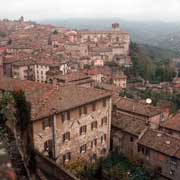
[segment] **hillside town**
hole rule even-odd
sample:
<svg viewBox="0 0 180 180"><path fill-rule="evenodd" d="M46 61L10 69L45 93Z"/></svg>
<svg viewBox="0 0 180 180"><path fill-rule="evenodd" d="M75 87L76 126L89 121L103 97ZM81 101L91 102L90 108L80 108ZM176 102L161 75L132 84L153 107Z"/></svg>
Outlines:
<svg viewBox="0 0 180 180"><path fill-rule="evenodd" d="M30 178L34 180L36 179L47 180L51 179L64 180L71 180L82 179L76 176L67 168L74 162L85 162L88 164L94 164L101 159L105 159L114 153L125 156L129 161L138 162L144 168L157 173L158 179L166 180L180 180L180 114L178 105L175 113L172 109L172 105L170 100L175 101L172 97L180 92L180 79L177 74L171 82L162 82L158 84L153 84L141 78L141 81L134 81L134 77L129 76L129 71L134 65L132 60L130 47L131 41L129 33L121 29L121 26L117 23L113 23L111 30L83 30L69 29L65 27L39 24L31 21L26 21L22 18L13 21L6 19L0 21L0 102L3 102L3 98L8 94L18 94L19 90L23 92L27 101L31 105L30 122L27 133L22 134L20 133L15 144L23 137L30 136L29 144L33 147L34 158L36 162L35 175ZM12 118L7 119L6 126L11 133L15 132L16 127ZM155 103L153 93L165 94L159 101ZM23 157L21 161L26 161L26 148L23 147L19 154ZM12 164L14 170L11 170L19 180L18 167ZM128 171L126 179L130 179L132 173ZM144 96L140 95L145 92L152 92ZM27 171L26 162L21 162ZM15 155L13 154L8 162L12 160ZM3 115L4 111L1 111L1 122ZM169 97L168 100L163 97Z"/></svg>

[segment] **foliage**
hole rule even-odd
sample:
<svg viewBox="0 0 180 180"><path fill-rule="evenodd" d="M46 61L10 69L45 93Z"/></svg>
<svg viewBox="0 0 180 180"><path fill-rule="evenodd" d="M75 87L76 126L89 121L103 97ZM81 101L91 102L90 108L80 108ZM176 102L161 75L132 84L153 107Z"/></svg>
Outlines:
<svg viewBox="0 0 180 180"><path fill-rule="evenodd" d="M17 91L13 92L13 95L15 102L16 113L17 125L20 129L22 131L28 130L27 129L27 128L30 122L31 118L31 107L29 103L29 102L26 101L26 98L24 93L21 89L20 91Z"/></svg>
<svg viewBox="0 0 180 180"><path fill-rule="evenodd" d="M7 93L5 92L0 102L0 123L3 124L8 120L12 119L13 117L14 119L13 107L14 101L13 96L9 93Z"/></svg>
<svg viewBox="0 0 180 180"><path fill-rule="evenodd" d="M71 163L65 167L78 177L83 180L111 180L121 179L122 180L140 180L138 179L147 180L154 180L159 179L157 175L154 171L145 169L139 161L136 161L132 162L123 155L122 154L120 155L116 153L112 153L110 156L102 160L103 159L98 160L97 162L93 164L87 165L83 162L79 162L79 161Z"/></svg>
<svg viewBox="0 0 180 180"><path fill-rule="evenodd" d="M55 29L53 32L54 35L57 35L58 33L57 29L56 31Z"/></svg>
<svg viewBox="0 0 180 180"><path fill-rule="evenodd" d="M7 36L6 32L1 32L0 30L0 37L2 37L2 38Z"/></svg>
<svg viewBox="0 0 180 180"><path fill-rule="evenodd" d="M131 70L132 71L127 72L126 71L127 75L140 76L145 80L147 81L154 82L158 83L166 81L172 81L172 80L175 75L175 69L171 63L170 64L170 60L165 58L164 56L160 55L160 58L157 58L157 57L150 54L143 50L141 46L135 43L131 42L130 49L130 53L132 60L133 66Z"/></svg>
<svg viewBox="0 0 180 180"><path fill-rule="evenodd" d="M138 95L143 99L151 98L154 106L155 105L161 104L161 102L167 102L171 104L171 112L175 114L175 112L176 114L179 108L180 110L180 93L175 93L171 95L169 95L164 92L155 92L151 90L147 89L144 91L138 91Z"/></svg>

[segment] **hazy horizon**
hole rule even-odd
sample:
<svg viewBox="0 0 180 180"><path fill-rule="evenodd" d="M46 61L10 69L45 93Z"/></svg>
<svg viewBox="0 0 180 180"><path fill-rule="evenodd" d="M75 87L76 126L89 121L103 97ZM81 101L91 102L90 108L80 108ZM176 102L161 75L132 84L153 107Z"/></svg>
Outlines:
<svg viewBox="0 0 180 180"><path fill-rule="evenodd" d="M9 19L17 19L21 16L24 16L26 20L38 21L52 19L63 19L84 18L97 19L95 18L104 19L123 19L129 21L145 21L176 22L180 22L180 1L178 0L126 0L127 1L121 0L89 0L83 1L85 0L37 0L1 0L0 13L0 19L8 18Z"/></svg>

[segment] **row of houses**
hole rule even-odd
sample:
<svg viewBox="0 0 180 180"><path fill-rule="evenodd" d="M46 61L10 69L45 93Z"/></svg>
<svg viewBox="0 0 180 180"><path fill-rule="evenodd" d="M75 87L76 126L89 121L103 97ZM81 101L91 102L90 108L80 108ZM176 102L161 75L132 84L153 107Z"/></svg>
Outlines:
<svg viewBox="0 0 180 180"><path fill-rule="evenodd" d="M32 116L33 138L35 147L42 153L51 157L57 164L64 164L70 161L83 160L88 162L92 162L101 157L106 157L110 151L114 151L122 153L130 158L140 160L144 166L149 167L156 170L160 173L162 178L166 179L179 180L180 176L180 143L179 114L170 118L165 111L159 108L143 103L139 101L126 98L114 97L112 103L112 93L104 90L90 87L83 87L73 83L63 86L57 87L47 84L38 83L30 81L21 81L14 79L4 78L0 77L0 89L2 94L6 91L11 91L20 89L24 90L28 101L32 103Z"/></svg>
<svg viewBox="0 0 180 180"><path fill-rule="evenodd" d="M148 168L152 168L161 175L161 179L169 179L178 180L180 177L180 155L179 157L180 149L180 123L179 114L172 117L168 117L166 112L161 109L156 108L135 100L127 99L121 99L121 98L114 103L112 119L111 140L111 147L113 151L124 154L132 160L137 160L141 162L144 166Z"/></svg>

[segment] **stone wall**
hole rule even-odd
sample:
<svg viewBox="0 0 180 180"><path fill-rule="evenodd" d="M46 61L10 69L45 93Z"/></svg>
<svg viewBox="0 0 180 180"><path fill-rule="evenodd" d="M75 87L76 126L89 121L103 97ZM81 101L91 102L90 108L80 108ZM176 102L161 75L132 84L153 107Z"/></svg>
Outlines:
<svg viewBox="0 0 180 180"><path fill-rule="evenodd" d="M52 178L50 179L63 180L78 180L78 179L68 172L62 167L58 166L55 162L48 158L44 156L40 153L36 151L36 155L37 167L45 174L50 178L48 179Z"/></svg>
<svg viewBox="0 0 180 180"><path fill-rule="evenodd" d="M111 112L112 108L111 103L111 99L107 97L106 102L106 107L103 107L103 100L96 101L96 109L94 112L92 109L92 103L86 105L87 107L87 114L79 115L79 107L70 111L70 116L71 116L70 120L65 120L63 123L61 114L55 115L52 119L54 126L55 131L53 136L53 128L51 127L44 129L42 125L42 120L37 121L33 123L34 138L35 146L40 152L44 152L44 142L48 140L53 140L54 136L55 148L55 158L57 159L57 163L62 163L63 155L70 152L72 160L80 159L84 159L89 161L94 154L96 154L97 158L108 154L110 146L110 140ZM70 131L70 140L63 142L63 134ZM86 125L87 127L86 133L84 135L80 135L80 127ZM86 143L86 152L82 154L80 152L80 146L84 145ZM97 128L91 130L91 124L93 121L97 121ZM95 139L97 139L97 143L96 147L92 148L90 143ZM101 122L103 117L107 117L107 124L102 125ZM105 136L103 135L106 134L106 140L101 143L101 136ZM82 112L84 107L82 106ZM103 150L107 151L103 153Z"/></svg>

